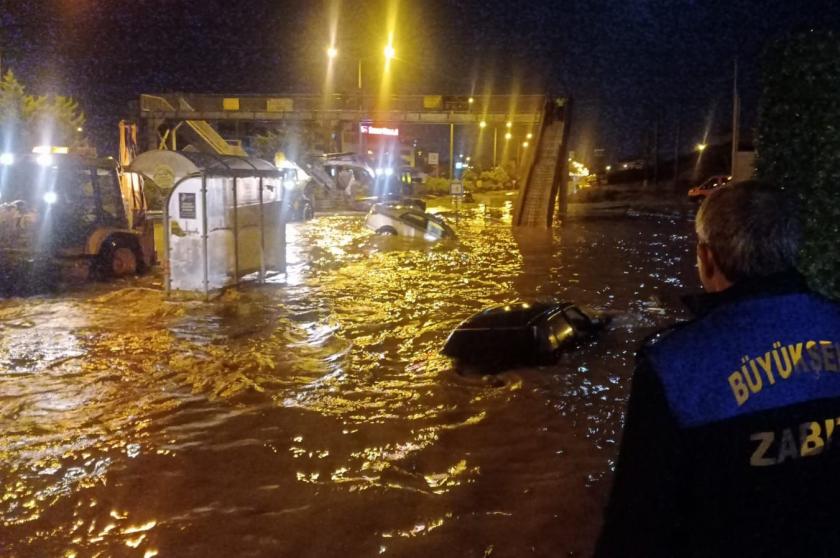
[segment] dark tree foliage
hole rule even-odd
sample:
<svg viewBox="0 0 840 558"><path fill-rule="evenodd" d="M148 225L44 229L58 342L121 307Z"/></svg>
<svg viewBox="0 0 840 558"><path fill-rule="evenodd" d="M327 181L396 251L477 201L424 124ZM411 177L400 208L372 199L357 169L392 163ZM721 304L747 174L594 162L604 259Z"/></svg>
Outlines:
<svg viewBox="0 0 840 558"><path fill-rule="evenodd" d="M835 299L840 299L840 35L833 32L810 32L793 35L771 45L764 56L762 97L759 108L757 173L760 178L794 190L800 198L804 229L804 246L799 267L816 290Z"/></svg>

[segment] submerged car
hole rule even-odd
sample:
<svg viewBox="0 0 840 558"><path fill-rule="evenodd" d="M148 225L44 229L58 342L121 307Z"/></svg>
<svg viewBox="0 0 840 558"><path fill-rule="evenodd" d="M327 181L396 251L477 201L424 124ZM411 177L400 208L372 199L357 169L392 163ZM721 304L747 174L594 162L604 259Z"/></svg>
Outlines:
<svg viewBox="0 0 840 558"><path fill-rule="evenodd" d="M709 178L701 184L690 189L688 193L689 198L699 202L701 202L716 189L730 182L733 177L726 175L717 175Z"/></svg>
<svg viewBox="0 0 840 558"><path fill-rule="evenodd" d="M504 366L518 364L539 364L553 361L563 352L573 348L581 342L594 337L608 323L608 318L582 309L573 303L553 300L542 300L497 305L487 308L463 321L450 335L443 347L442 353L464 363Z"/></svg>
<svg viewBox="0 0 840 558"><path fill-rule="evenodd" d="M365 220L365 226L379 234L423 238L427 240L436 240L456 237L454 231L442 218L420 210L415 207L398 203L377 203L372 206Z"/></svg>

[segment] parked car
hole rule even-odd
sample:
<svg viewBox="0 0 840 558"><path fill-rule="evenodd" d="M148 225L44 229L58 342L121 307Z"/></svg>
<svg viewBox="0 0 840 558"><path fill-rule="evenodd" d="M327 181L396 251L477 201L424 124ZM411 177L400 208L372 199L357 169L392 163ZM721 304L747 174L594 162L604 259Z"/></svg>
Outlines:
<svg viewBox="0 0 840 558"><path fill-rule="evenodd" d="M732 177L728 175L716 175L709 178L701 184L690 189L688 193L688 197L697 201L701 201L717 188L731 182Z"/></svg>
<svg viewBox="0 0 840 558"><path fill-rule="evenodd" d="M402 203L377 203L372 206L365 220L365 226L379 234L423 238L427 240L436 240L456 237L455 232L442 218Z"/></svg>
<svg viewBox="0 0 840 558"><path fill-rule="evenodd" d="M464 320L449 336L441 352L461 363L474 364L488 364L495 368L521 364L536 364L550 362L555 359L563 352L575 348L580 342L594 337L609 321L608 316L597 315L570 302L551 300L541 300L494 305Z"/></svg>

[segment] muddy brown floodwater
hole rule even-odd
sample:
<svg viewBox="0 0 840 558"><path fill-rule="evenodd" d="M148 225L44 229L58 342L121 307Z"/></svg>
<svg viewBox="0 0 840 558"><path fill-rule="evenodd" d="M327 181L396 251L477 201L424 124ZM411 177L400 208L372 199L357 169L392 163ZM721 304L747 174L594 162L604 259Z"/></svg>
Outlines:
<svg viewBox="0 0 840 558"><path fill-rule="evenodd" d="M160 277L86 287L62 294L0 300L0 556L325 556L474 557L583 556L591 552L610 481L635 348L648 333L684 315L677 296L696 287L689 222L623 218L576 220L551 232L512 233L509 204L464 210L455 225L460 241L434 244L370 235L360 215L324 216L305 224L290 225L290 268L286 282L231 291L213 302L167 300L156 286ZM459 374L438 351L450 330L463 318L489 304L546 293L616 314L603 337L551 366L507 371L493 377Z"/></svg>

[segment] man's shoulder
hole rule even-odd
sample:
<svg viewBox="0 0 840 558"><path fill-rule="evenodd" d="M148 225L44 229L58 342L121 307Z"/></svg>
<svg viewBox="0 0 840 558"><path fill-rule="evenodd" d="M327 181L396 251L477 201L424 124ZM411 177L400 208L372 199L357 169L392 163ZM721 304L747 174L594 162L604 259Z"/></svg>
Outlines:
<svg viewBox="0 0 840 558"><path fill-rule="evenodd" d="M774 331L787 331L801 324L820 325L829 330L836 330L840 325L840 303L830 300L811 292L802 292L762 297L748 298L721 305L696 318L676 323L653 333L643 340L641 351L650 354L672 353L687 350L695 350L723 338L743 340L758 335L763 336Z"/></svg>
<svg viewBox="0 0 840 558"><path fill-rule="evenodd" d="M674 342L675 336L679 338L679 333L691 327L698 319L690 319L673 323L660 329L655 331L644 338L637 353L637 359L643 359Z"/></svg>

